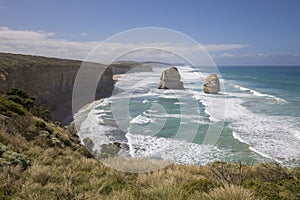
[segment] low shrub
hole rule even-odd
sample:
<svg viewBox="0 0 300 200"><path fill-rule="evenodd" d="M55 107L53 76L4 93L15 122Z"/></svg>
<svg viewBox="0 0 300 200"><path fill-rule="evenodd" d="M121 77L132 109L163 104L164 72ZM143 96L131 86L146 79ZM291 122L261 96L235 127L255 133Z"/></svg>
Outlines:
<svg viewBox="0 0 300 200"><path fill-rule="evenodd" d="M47 122L52 120L52 115L47 106L43 104L42 105L36 106L33 107L30 112L34 115L46 121L47 121Z"/></svg>
<svg viewBox="0 0 300 200"><path fill-rule="evenodd" d="M215 188L210 191L209 193L205 193L199 196L202 196L198 199L215 200L257 200L259 199L255 197L254 193L249 190L243 188L239 186L233 185L226 185L223 187Z"/></svg>
<svg viewBox="0 0 300 200"><path fill-rule="evenodd" d="M30 162L25 155L11 151L9 148L1 143L0 144L0 167L8 166L12 165L16 166L17 165L21 166L24 170L25 169L30 166Z"/></svg>

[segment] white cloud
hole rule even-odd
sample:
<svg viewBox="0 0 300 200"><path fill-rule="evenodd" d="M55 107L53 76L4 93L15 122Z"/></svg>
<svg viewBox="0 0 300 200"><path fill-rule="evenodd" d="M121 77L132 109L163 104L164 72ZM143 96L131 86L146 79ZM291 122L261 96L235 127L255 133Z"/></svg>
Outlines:
<svg viewBox="0 0 300 200"><path fill-rule="evenodd" d="M148 42L142 43L112 42L101 43L101 41L79 42L64 39L56 38L56 34L51 32L23 30L15 30L5 27L0 27L0 51L5 52L29 54L41 55L55 57L78 59L84 59L99 43L101 47L94 50L94 55L98 56L95 58L91 57L92 61L94 59L100 62L108 62L124 53L141 48L145 50L136 51L125 58L130 58L135 59L139 58L149 59L149 49L152 48L151 56L156 57L158 59L165 59L168 57L177 57L168 52L175 52L188 58L199 57L199 52L203 52L203 47L211 53L212 52L231 50L249 47L249 45L239 44L206 44L202 46L188 46L184 44L164 43L160 42L152 43ZM232 57L233 54L223 53L223 57ZM86 33L82 33L81 36L86 36ZM156 50L161 49L165 50L167 51Z"/></svg>
<svg viewBox="0 0 300 200"><path fill-rule="evenodd" d="M205 47L207 51L220 51L231 50L245 48L251 47L250 45L240 44L205 44L207 45L202 45Z"/></svg>
<svg viewBox="0 0 300 200"><path fill-rule="evenodd" d="M220 55L220 57L231 58L237 57L235 56L237 55L230 53L224 53Z"/></svg>
<svg viewBox="0 0 300 200"><path fill-rule="evenodd" d="M264 53L259 53L257 54L256 55L256 56L261 57L269 57L269 55Z"/></svg>
<svg viewBox="0 0 300 200"><path fill-rule="evenodd" d="M83 59L85 54L93 48L98 42L77 42L71 41L64 39L58 39L54 38L55 34L51 32L19 30L13 30L6 27L0 27L0 51L5 52L33 54L58 57L79 59Z"/></svg>

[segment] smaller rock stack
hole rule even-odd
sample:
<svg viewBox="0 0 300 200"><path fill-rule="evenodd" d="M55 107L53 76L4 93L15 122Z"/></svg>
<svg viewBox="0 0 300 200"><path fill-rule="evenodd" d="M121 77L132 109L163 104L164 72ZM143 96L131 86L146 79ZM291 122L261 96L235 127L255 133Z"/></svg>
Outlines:
<svg viewBox="0 0 300 200"><path fill-rule="evenodd" d="M177 68L176 67L172 67L163 71L160 80L161 80L158 86L158 89L184 89L183 85L184 84L180 81L181 77Z"/></svg>
<svg viewBox="0 0 300 200"><path fill-rule="evenodd" d="M203 87L204 93L213 94L218 94L218 93L220 90L220 84L218 76L215 74L211 74L209 75L205 78Z"/></svg>

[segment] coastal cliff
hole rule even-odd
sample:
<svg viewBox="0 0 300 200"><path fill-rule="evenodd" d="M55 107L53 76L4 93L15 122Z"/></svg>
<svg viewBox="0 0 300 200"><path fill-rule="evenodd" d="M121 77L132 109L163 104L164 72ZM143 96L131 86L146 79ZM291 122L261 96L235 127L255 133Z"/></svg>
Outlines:
<svg viewBox="0 0 300 200"><path fill-rule="evenodd" d="M80 61L53 58L5 53L0 53L0 91L5 92L8 88L17 87L27 91L29 95L34 96L39 104L45 104L49 107L53 114L53 119L63 122L71 121L72 115L72 92L75 79L78 71L82 62ZM110 67L105 70L105 71L98 84L96 98L101 98L110 96L114 87L112 77L112 71ZM104 65L98 64L96 65L102 68L107 67Z"/></svg>
<svg viewBox="0 0 300 200"><path fill-rule="evenodd" d="M113 74L122 74L136 72L152 72L153 70L151 66L151 63L147 63L131 61L119 61L110 64L109 67L113 68L112 69ZM157 63L153 63L156 64L157 66Z"/></svg>

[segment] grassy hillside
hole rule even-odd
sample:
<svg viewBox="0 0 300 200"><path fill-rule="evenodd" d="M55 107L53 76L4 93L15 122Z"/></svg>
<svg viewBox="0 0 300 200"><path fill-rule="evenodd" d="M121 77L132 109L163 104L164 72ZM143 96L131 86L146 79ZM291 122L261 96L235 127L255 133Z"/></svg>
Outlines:
<svg viewBox="0 0 300 200"><path fill-rule="evenodd" d="M66 59L53 58L41 56L27 55L18 54L6 53L0 53L0 69L9 69L24 67L38 65L43 65L54 66L58 65L63 66L69 65L74 66L80 66L82 62L74 60Z"/></svg>
<svg viewBox="0 0 300 200"><path fill-rule="evenodd" d="M34 99L21 90L11 89L0 96L0 199L113 199L147 199L162 199L166 200L187 199L227 199L239 200L244 199L248 200L257 199L300 199L300 168L287 169L275 164L260 164L253 166L235 163L216 162L206 166L189 166L172 164L161 170L149 173L137 174L120 172L105 166L93 158L80 141L72 127L62 128L59 123L51 123L49 112L45 107L35 105Z"/></svg>

